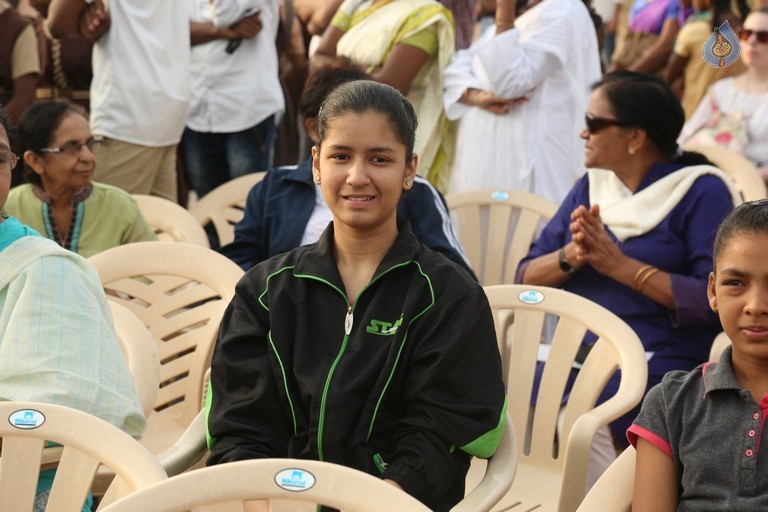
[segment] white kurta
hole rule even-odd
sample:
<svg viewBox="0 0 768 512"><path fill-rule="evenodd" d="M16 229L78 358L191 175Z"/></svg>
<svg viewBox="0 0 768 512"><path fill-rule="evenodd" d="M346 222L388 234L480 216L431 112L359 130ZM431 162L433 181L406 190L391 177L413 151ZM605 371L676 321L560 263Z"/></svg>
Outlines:
<svg viewBox="0 0 768 512"><path fill-rule="evenodd" d="M450 191L455 192L484 188L520 189L541 195L559 204L585 169L583 143L579 137L592 83L601 77L600 59L595 29L589 13L581 0L544 0L518 18L514 29L496 35L492 26L468 49L457 53L446 70L444 102L448 119L460 119L456 155ZM529 98L526 102L513 105L509 113L499 115L458 102L466 87L490 91L502 98Z"/></svg>

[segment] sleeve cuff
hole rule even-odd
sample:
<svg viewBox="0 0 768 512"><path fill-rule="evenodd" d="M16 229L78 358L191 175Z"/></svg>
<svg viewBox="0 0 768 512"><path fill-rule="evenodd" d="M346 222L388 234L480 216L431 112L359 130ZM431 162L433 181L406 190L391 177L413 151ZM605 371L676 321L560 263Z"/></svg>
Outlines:
<svg viewBox="0 0 768 512"><path fill-rule="evenodd" d="M671 457L673 456L671 446L668 442L660 437L656 434L634 423L627 431L627 438L631 445L636 449L638 436L650 442L664 453Z"/></svg>
<svg viewBox="0 0 768 512"><path fill-rule="evenodd" d="M418 472L406 464L393 462L389 464L386 470L381 476L382 479L390 479L396 482L402 487L405 492L421 501L426 493L427 487L423 479L419 476Z"/></svg>

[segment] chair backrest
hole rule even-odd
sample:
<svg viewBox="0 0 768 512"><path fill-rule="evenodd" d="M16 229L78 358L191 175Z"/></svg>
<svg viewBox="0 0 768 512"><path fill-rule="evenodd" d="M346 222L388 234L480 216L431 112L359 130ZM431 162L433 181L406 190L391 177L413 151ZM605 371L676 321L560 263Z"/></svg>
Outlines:
<svg viewBox="0 0 768 512"><path fill-rule="evenodd" d="M724 349L731 344L731 340L725 332L722 332L716 336L711 347L709 355L709 361L718 361Z"/></svg>
<svg viewBox="0 0 768 512"><path fill-rule="evenodd" d="M741 155L721 146L709 145L686 145L684 149L701 153L717 167L730 176L745 201L750 201L768 197L768 191L764 181L755 165Z"/></svg>
<svg viewBox="0 0 768 512"><path fill-rule="evenodd" d="M200 226L206 227L210 222L215 230L221 246L231 242L234 238L234 226L242 219L247 196L253 186L264 178L267 172L255 172L231 180L221 185L201 198L189 208L190 213L194 216Z"/></svg>
<svg viewBox="0 0 768 512"><path fill-rule="evenodd" d="M2 439L2 457L0 461L0 512L32 511L44 447L47 440L62 445L61 457L48 501L47 510L53 512L81 512L97 468L101 463L112 469L118 477L105 498L104 504L167 478L163 469L152 455L134 439L111 424L81 411L61 406L34 402L0 402L0 435Z"/></svg>
<svg viewBox="0 0 768 512"><path fill-rule="evenodd" d="M633 498L636 455L635 448L629 447L623 451L601 476L587 494L579 507L577 512L603 512L608 509L614 512L630 512Z"/></svg>
<svg viewBox="0 0 768 512"><path fill-rule="evenodd" d="M150 510L154 512L210 511L225 512L243 512L243 500L265 499L287 501L295 506L298 502L321 504L344 511L373 512L425 512L430 510L412 497L380 479L347 467L325 462L291 459L263 459L234 462L208 467L179 475L127 497L107 508L103 512L134 512L138 510ZM292 507L287 510L297 510Z"/></svg>
<svg viewBox="0 0 768 512"><path fill-rule="evenodd" d="M552 218L557 210L558 206L545 198L524 191L483 189L479 190L450 194L445 197L460 240L472 267L483 285L509 284L514 282L515 272L520 261L528 252L542 222Z"/></svg>
<svg viewBox="0 0 768 512"><path fill-rule="evenodd" d="M156 342L150 331L138 317L125 307L113 301L108 301L111 310L118 342L128 364L129 370L133 379L135 388L145 416L149 415L154 408L159 387L159 361Z"/></svg>
<svg viewBox="0 0 768 512"><path fill-rule="evenodd" d="M171 241L192 243L206 248L210 246L205 231L190 212L176 203L163 198L147 195L133 194L132 196L136 201L142 214L155 232L160 241Z"/></svg>
<svg viewBox="0 0 768 512"><path fill-rule="evenodd" d="M519 450L518 471L510 494L516 498L527 493L520 479L533 469L561 476L558 489L551 489L549 500L557 496L558 511L574 510L584 496L589 454L593 438L598 429L631 410L642 399L647 381L647 364L642 344L633 330L621 319L603 307L587 299L559 289L521 285L499 285L484 288L493 309L502 358L503 372L508 391L508 409L515 427ZM557 321L535 402L535 408L531 408L534 378L547 314L557 316ZM595 334L597 339L585 359L575 379L561 418L564 392L586 332ZM602 404L594 406L608 380L618 369L622 370L618 392Z"/></svg>
<svg viewBox="0 0 768 512"><path fill-rule="evenodd" d="M209 365L221 317L234 293L235 285L243 274L242 269L225 257L211 250L196 245L178 242L140 242L116 247L92 256L90 260L96 268L109 299L123 305L136 315L149 329L157 342L160 362L160 386L154 410L181 417L187 425L200 410L200 393L203 383L203 374Z"/></svg>

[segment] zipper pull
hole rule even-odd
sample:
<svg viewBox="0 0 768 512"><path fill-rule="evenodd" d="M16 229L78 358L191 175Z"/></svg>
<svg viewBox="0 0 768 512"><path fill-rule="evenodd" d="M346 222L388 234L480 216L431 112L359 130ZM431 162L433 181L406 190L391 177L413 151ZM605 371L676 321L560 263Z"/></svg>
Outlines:
<svg viewBox="0 0 768 512"><path fill-rule="evenodd" d="M345 327L344 325L345 334L348 336L351 332L353 325L353 317L352 306L349 306L345 319Z"/></svg>

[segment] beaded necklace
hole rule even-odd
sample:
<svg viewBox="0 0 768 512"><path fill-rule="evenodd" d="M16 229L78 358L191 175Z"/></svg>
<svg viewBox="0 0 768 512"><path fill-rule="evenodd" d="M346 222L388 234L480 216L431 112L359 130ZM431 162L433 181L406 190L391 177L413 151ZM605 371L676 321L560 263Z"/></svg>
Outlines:
<svg viewBox="0 0 768 512"><path fill-rule="evenodd" d="M93 186L89 184L75 194L72 198L72 210L69 228L67 233L61 233L56 224L50 198L47 195L43 189L37 186L33 187L35 193L42 203L42 215L45 225L46 233L46 237L55 241L62 247L73 252L78 253L80 238L85 207L84 202L89 197Z"/></svg>

